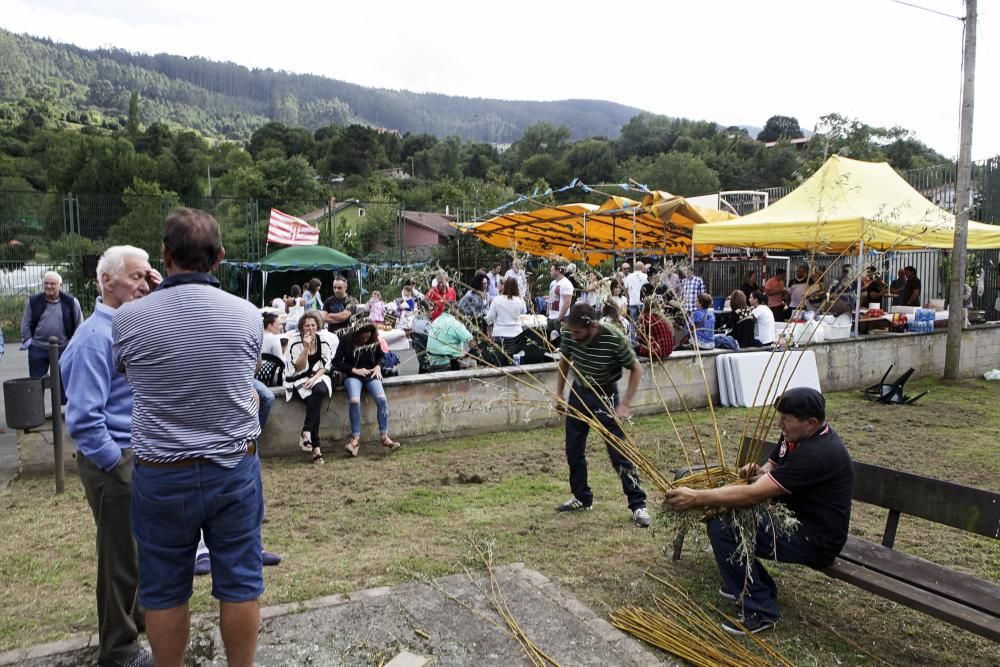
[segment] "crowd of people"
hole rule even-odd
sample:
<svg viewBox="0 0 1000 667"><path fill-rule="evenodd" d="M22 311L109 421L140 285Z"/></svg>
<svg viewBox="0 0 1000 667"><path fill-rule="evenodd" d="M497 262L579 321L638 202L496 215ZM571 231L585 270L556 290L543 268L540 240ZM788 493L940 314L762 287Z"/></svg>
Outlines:
<svg viewBox="0 0 1000 667"><path fill-rule="evenodd" d="M834 278L821 268L799 263L790 279L781 268L760 285L755 269L745 274L739 288L724 298L724 308L709 292L704 280L690 267L665 267L640 261L625 262L604 274L596 270L578 271L574 263L548 262L547 276L528 272L519 258L514 258L506 271L501 263L479 270L463 285L445 270L438 270L428 282L419 286L419 278L408 278L395 298L374 290L364 304L347 295L347 279L338 276L333 282L333 295L323 299L321 279L315 278L272 304L286 318L284 327L294 333L303 313L319 311L322 324L334 335L362 315L378 327L402 329L420 355L420 372L455 370L484 364L497 366L550 361L558 345L561 329L574 303L585 303L594 308L601 321L623 331L640 357L664 359L675 349L740 349L771 346L777 341L782 322L810 318L818 313L841 314L853 310L859 287L863 305L890 300L893 305L920 304L921 284L914 267L901 268L898 279L887 284L872 266L857 279L847 265ZM545 322L544 335L538 320L528 316L536 316Z"/></svg>
<svg viewBox="0 0 1000 667"><path fill-rule="evenodd" d="M350 431L345 448L352 458L360 452L363 393L374 402L380 446L390 453L401 445L390 436L388 402L382 380L392 371L391 354L380 334L389 327L401 328L421 353L421 369L431 371L520 362L530 347L557 353L556 410L566 415L566 450L571 498L555 508L562 513L592 508L585 452L588 433L599 424L635 525L645 528L652 524L637 469L614 445L642 376L641 358L663 359L679 348L758 347L775 343L776 323L810 312L852 308L859 292L865 303L920 304L921 284L914 267L906 267L888 284L872 268L856 278L847 266L825 286L822 272L801 263L790 280L781 269L760 285L756 271L748 272L720 310L702 279L689 267L673 269L627 261L605 275L560 262L549 263L547 290L515 257L506 271L500 263L479 271L462 287L442 269L425 285L406 279L397 297L374 291L363 304L350 295L346 277L335 275L325 298L320 277L294 287L264 312L221 290L211 274L225 255L217 222L201 210L177 209L164 221L163 276L151 267L146 252L126 245L107 249L97 267L100 296L93 314L84 321L78 300L62 291L59 274L46 273L43 290L25 304L22 328L32 377L48 373L49 345L57 345L65 391L67 427L79 450L78 471L97 526L99 637L98 663L107 665L180 665L187 647L192 574L212 573L214 595L220 602L222 635L230 665L253 664L264 567L282 559L263 548L260 529L265 509L257 447L279 383L287 399L305 405L298 443L316 465L325 463L319 423L342 383ZM820 566L842 545L849 460L825 420L822 396L791 392L779 404L785 438L766 466L745 470L753 482L743 496L679 489L667 498L675 508L743 504L796 492L806 484L792 464L792 443L825 438L841 474L834 492L840 505L815 525L803 520L805 532L828 529L839 537L818 547L791 540L760 556ZM779 616L773 583L758 562L749 587L739 569L726 564L733 550L732 528L717 520L708 528L723 579L722 597L739 599L750 631L769 628ZM139 647L138 635L145 628L153 654ZM198 314L195 325L174 316L179 312ZM618 383L627 370L627 389L619 394Z"/></svg>

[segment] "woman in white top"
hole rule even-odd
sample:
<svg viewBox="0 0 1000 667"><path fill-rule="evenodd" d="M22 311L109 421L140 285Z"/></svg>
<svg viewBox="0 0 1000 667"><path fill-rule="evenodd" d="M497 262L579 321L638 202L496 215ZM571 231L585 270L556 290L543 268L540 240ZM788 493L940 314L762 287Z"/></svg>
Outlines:
<svg viewBox="0 0 1000 667"><path fill-rule="evenodd" d="M276 313L263 313L263 325L264 331L261 352L262 354L270 354L276 357L280 360L284 359L281 340L279 336L281 332L281 324Z"/></svg>
<svg viewBox="0 0 1000 667"><path fill-rule="evenodd" d="M284 326L286 331L292 331L296 330L298 321L305 312L305 301L302 295L302 291L298 285L292 285L289 295L285 297L285 311L287 315Z"/></svg>
<svg viewBox="0 0 1000 667"><path fill-rule="evenodd" d="M287 401L296 398L305 402L306 412L299 442L302 451L311 452L313 464L325 464L320 446L319 431L322 403L332 397L333 385L330 375L333 369L333 361L339 342L338 336L326 330L318 312L310 311L300 318L297 332L292 336L285 359L284 387Z"/></svg>
<svg viewBox="0 0 1000 667"><path fill-rule="evenodd" d="M492 335L494 343L501 347L508 356L513 356L519 349L523 327L521 323L520 316L527 313L527 307L519 292L518 281L513 277L509 277L504 280L501 294L491 301L486 316L486 321L493 325Z"/></svg>
<svg viewBox="0 0 1000 667"><path fill-rule="evenodd" d="M775 322L773 313L767 305L767 297L762 291L756 290L751 293L750 298L750 304L752 308L752 315L754 318L754 339L752 345L755 347L763 347L773 344L775 340Z"/></svg>

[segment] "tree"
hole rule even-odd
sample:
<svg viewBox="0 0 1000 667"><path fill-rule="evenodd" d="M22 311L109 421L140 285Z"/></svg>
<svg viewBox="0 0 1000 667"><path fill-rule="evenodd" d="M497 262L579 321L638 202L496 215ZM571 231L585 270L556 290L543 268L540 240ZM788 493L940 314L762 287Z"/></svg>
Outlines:
<svg viewBox="0 0 1000 667"><path fill-rule="evenodd" d="M277 206L287 203L294 202L315 204L326 197L327 189L319 183L317 174L304 157L296 156L288 159L273 159L256 164L263 177L263 189L262 198Z"/></svg>
<svg viewBox="0 0 1000 667"><path fill-rule="evenodd" d="M285 145L288 129L283 123L275 121L264 125L254 132L251 137L247 147L248 150L255 160L259 158L262 151L268 148L278 149L278 154L270 156L273 157L287 157L287 153Z"/></svg>
<svg viewBox="0 0 1000 667"><path fill-rule="evenodd" d="M676 195L689 196L718 192L720 188L719 176L699 158L686 153L666 153L659 156L637 175L637 179L652 189L664 190Z"/></svg>
<svg viewBox="0 0 1000 667"><path fill-rule="evenodd" d="M147 154L154 158L159 157L162 152L172 147L174 140L174 135L170 127L161 122L154 122L146 128L144 132L133 139L136 152Z"/></svg>
<svg viewBox="0 0 1000 667"><path fill-rule="evenodd" d="M386 162L384 148L379 139L377 131L365 126L355 124L348 127L334 139L325 142L325 151L316 162L317 168L325 174L358 174L366 176Z"/></svg>
<svg viewBox="0 0 1000 667"><path fill-rule="evenodd" d="M134 143L139 133L139 97L137 91L132 91L129 102L126 130L128 136Z"/></svg>
<svg viewBox="0 0 1000 667"><path fill-rule="evenodd" d="M403 137L401 153L401 158L405 160L419 152L433 147L439 140L433 135L424 133L418 134L408 133Z"/></svg>
<svg viewBox="0 0 1000 667"><path fill-rule="evenodd" d="M786 139L801 138L804 136L802 131L796 118L787 116L776 115L769 118L766 122L765 126L757 136L757 140L761 142L771 142Z"/></svg>
<svg viewBox="0 0 1000 667"><path fill-rule="evenodd" d="M175 193L163 191L157 183L145 181L137 177L122 196L127 212L117 223L108 229L106 239L108 246L126 244L138 247L148 252L152 258L159 254L162 243L162 223L165 211L171 203L177 203L177 197Z"/></svg>
<svg viewBox="0 0 1000 667"><path fill-rule="evenodd" d="M621 129L616 145L619 158L624 159L631 157L652 157L671 150L674 142L681 133L681 125L677 121L666 116L643 112L630 119Z"/></svg>
<svg viewBox="0 0 1000 667"><path fill-rule="evenodd" d="M414 155L415 171L420 174L422 178L437 179L446 179L459 180L462 175L461 163L462 153L461 141L457 137L451 136L428 149L421 151Z"/></svg>
<svg viewBox="0 0 1000 667"><path fill-rule="evenodd" d="M499 155L496 149L489 144L477 143L475 144L465 144L462 148L462 172L465 177L472 178L485 179L489 173L491 169L499 165Z"/></svg>
<svg viewBox="0 0 1000 667"><path fill-rule="evenodd" d="M847 117L837 113L822 116L816 126L816 131L809 143L804 159L803 173L812 173L824 162L827 156L837 154L856 159L870 161L889 161L895 169L913 168L935 164L948 163L947 159L915 139L911 132L901 127L886 128L867 125L858 119Z"/></svg>
<svg viewBox="0 0 1000 667"><path fill-rule="evenodd" d="M539 122L527 128L521 138L513 144L504 156L510 165L512 171L517 171L530 158L541 155L545 155L558 159L562 157L568 148L568 143L572 133L567 126L556 126L547 122Z"/></svg>
<svg viewBox="0 0 1000 667"><path fill-rule="evenodd" d="M530 157L523 163L519 172L526 180L531 181L543 180L549 184L558 186L568 180L565 163L551 155L542 153Z"/></svg>
<svg viewBox="0 0 1000 667"><path fill-rule="evenodd" d="M575 143L566 154L565 163L569 176L579 178L586 183L593 184L614 181L617 175L618 167L613 148L610 142L604 139L585 139Z"/></svg>

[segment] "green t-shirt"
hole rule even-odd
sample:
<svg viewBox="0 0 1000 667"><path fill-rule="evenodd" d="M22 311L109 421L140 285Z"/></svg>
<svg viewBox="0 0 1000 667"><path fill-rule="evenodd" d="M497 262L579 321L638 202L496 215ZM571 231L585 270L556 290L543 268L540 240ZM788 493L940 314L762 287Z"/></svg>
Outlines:
<svg viewBox="0 0 1000 667"><path fill-rule="evenodd" d="M632 367L637 359L630 343L623 333L615 328L602 324L598 324L598 331L588 343L578 343L574 341L568 329L563 329L560 344L560 353L570 362L580 384L606 387L615 383L622 377L623 369Z"/></svg>

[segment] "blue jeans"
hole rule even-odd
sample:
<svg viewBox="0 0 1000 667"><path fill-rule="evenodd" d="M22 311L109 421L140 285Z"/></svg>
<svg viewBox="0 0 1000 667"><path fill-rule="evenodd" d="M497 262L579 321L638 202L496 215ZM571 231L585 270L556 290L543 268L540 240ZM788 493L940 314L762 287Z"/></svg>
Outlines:
<svg viewBox="0 0 1000 667"><path fill-rule="evenodd" d="M620 422L615 418L615 407L618 403L618 394L616 388L600 395L578 384L574 384L568 401L570 413L566 418L566 435L565 444L567 460L570 471L570 485L573 496L586 505L592 505L593 495L588 482L588 470L586 458L586 444L591 424L571 416L577 414L588 417L592 414L610 434L618 438L624 437ZM613 466L621 479L623 492L627 497L629 509L633 511L646 506L646 495L641 487L638 471L632 463L608 443L607 450Z"/></svg>
<svg viewBox="0 0 1000 667"><path fill-rule="evenodd" d="M362 388L363 385L375 400L377 418L380 434L384 435L388 434L388 406L381 380L374 379L363 382L356 378L348 377L343 380L349 399L349 415L352 437L356 438L360 436L361 430L361 408L360 404Z"/></svg>
<svg viewBox="0 0 1000 667"><path fill-rule="evenodd" d="M49 374L49 350L32 345L28 349L29 378L42 378ZM65 385L62 381L60 375L61 387L61 401L62 405L66 405L67 401L67 397L65 393ZM58 356L61 357L63 350L59 350Z"/></svg>
<svg viewBox="0 0 1000 667"><path fill-rule="evenodd" d="M273 391L262 382L254 378L253 382L259 401L259 406L258 417L260 428L263 431L275 399Z"/></svg>
<svg viewBox="0 0 1000 667"><path fill-rule="evenodd" d="M723 589L741 599L742 608L745 614L757 614L766 619L778 620L781 614L777 602L777 586L758 558L754 558L750 568L750 578L747 583L747 565L736 561L737 539L733 526L725 515L710 520L707 525L708 535L721 576ZM811 565L817 562L809 547L798 532L788 536L775 534L766 516L758 525L755 556L781 562ZM742 594L746 581L746 595Z"/></svg>
<svg viewBox="0 0 1000 667"><path fill-rule="evenodd" d="M49 351L31 344L28 349L28 354L29 376L32 378L41 378L48 374L49 368Z"/></svg>
<svg viewBox="0 0 1000 667"><path fill-rule="evenodd" d="M259 460L256 455L244 456L233 469L206 462L193 462L188 465L173 467L157 467L138 463L132 477L131 519L138 550L139 576L139 601L145 609L169 609L185 603L191 597L195 556L201 531L211 554L212 595L223 602L244 602L258 599L263 592L261 526L263 515L263 499Z"/></svg>

